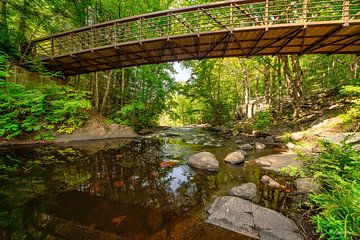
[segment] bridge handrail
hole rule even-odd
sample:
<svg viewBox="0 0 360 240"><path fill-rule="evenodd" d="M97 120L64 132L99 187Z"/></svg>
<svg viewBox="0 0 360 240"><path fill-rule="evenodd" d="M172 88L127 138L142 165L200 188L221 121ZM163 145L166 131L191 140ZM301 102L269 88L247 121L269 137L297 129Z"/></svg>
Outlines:
<svg viewBox="0 0 360 240"><path fill-rule="evenodd" d="M266 0L230 0L226 1L216 2L206 4L202 4L191 6L160 11L150 13L146 13L139 15L131 16L127 17L106 22L91 25L72 30L67 31L55 34L45 37L34 40L31 42L38 42L50 39L54 37L58 37L66 35L71 33L75 33L89 30L93 28L98 28L112 25L116 23L125 23L140 19L145 19L163 16L167 16L170 13L179 13L192 11L200 9L207 9L214 8L231 5L232 4L244 4L253 3L266 2ZM276 1L274 0L268 0L271 1Z"/></svg>

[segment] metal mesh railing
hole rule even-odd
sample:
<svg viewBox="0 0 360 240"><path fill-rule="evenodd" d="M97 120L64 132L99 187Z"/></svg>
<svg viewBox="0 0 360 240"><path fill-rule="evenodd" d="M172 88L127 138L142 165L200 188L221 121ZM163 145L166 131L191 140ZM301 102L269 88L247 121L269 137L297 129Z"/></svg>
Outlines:
<svg viewBox="0 0 360 240"><path fill-rule="evenodd" d="M307 24L312 22L337 21L347 26L351 21L360 19L360 0L300 0L298 1L278 0L243 1L231 1L172 10L132 17L110 22L87 27L69 32L59 34L31 42L25 54L42 58L52 58L63 55L68 55L84 51L87 51L103 47L107 47L129 42L150 40L160 38L169 38L182 35L191 34L200 34L213 31L220 31L224 30L231 31L241 28L260 26L269 27L280 24Z"/></svg>

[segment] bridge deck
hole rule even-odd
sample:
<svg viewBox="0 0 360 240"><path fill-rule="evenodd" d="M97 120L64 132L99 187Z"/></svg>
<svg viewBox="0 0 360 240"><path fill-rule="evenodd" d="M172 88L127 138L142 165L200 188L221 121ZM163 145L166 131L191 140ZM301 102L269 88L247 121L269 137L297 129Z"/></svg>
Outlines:
<svg viewBox="0 0 360 240"><path fill-rule="evenodd" d="M258 55L313 54L360 54L360 0L345 1L341 0L332 0L328 1L320 0L281 1L261 0L236 0L153 13L121 19L91 26L51 36L31 42L24 50L24 55L39 58L50 70L62 72L66 75L73 75L116 68L185 60L239 56L249 57Z"/></svg>

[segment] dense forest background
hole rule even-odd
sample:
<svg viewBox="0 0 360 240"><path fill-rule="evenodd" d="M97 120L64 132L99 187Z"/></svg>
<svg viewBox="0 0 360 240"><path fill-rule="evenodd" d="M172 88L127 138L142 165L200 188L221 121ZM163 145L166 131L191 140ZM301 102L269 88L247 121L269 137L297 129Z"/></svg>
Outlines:
<svg viewBox="0 0 360 240"><path fill-rule="evenodd" d="M175 125L201 123L232 126L235 121L250 118L260 119L259 127L276 119L295 121L308 117L307 110L315 107L314 102L319 101L326 105L327 97L339 91L343 85L358 84L359 78L360 58L353 55L307 55L305 56L288 56L218 59L186 62L182 64L192 70L192 77L185 82L176 82L173 75L174 71L172 63L120 69L77 76L65 79L68 84L79 91L86 91L93 109L107 117L110 121L139 129L158 125L161 116L161 123ZM63 0L1 0L0 44L2 72L11 75L11 64L4 64L9 61L13 64L22 60L18 50L25 44L34 39L55 33L93 24L143 13L209 2L198 0L78 0L69 1ZM35 66L36 70L45 73L42 66Z"/></svg>

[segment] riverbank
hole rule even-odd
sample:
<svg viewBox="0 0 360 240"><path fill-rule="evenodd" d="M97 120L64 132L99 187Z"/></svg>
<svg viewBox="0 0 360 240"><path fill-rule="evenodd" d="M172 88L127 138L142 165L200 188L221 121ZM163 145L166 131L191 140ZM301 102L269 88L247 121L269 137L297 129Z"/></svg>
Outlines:
<svg viewBox="0 0 360 240"><path fill-rule="evenodd" d="M105 118L95 113L90 113L89 117L83 126L70 134L61 134L54 132L52 133L54 140L34 140L34 136L31 135L17 139L8 140L4 139L0 139L0 147L20 146L33 145L39 145L62 144L72 142L76 142L98 140L105 140L123 138L135 138L140 137L135 131L128 127L122 125L114 124L109 124Z"/></svg>

